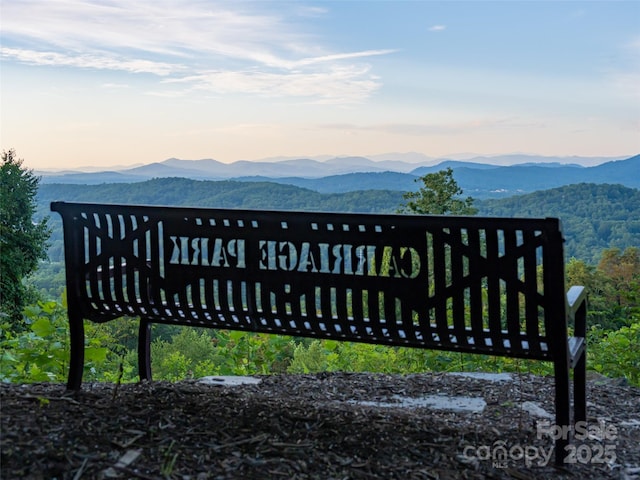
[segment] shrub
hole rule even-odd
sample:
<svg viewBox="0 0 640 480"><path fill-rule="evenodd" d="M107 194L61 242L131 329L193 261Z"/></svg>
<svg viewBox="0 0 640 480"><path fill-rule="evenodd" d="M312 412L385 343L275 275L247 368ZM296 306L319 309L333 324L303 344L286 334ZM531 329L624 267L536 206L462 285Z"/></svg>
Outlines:
<svg viewBox="0 0 640 480"><path fill-rule="evenodd" d="M0 380L7 382L25 383L45 381L65 381L68 373L69 346L68 325L65 305L54 301L48 301L25 307L24 311L26 331L13 333L8 322L1 325L0 346L2 350L0 357ZM97 379L99 375L99 367L104 365L107 359L109 339L101 335L99 330L94 328L87 331L85 349L85 378Z"/></svg>
<svg viewBox="0 0 640 480"><path fill-rule="evenodd" d="M640 344L640 317L636 315L633 323L629 326L620 328L619 330L606 332L593 328L591 332L593 338L588 349L588 367L608 377L624 377L631 385L640 386Z"/></svg>

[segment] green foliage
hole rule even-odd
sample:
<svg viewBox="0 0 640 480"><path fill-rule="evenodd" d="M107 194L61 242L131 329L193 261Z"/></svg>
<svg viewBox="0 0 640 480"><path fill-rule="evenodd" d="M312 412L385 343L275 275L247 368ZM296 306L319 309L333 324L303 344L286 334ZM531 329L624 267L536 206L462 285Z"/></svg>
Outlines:
<svg viewBox="0 0 640 480"><path fill-rule="evenodd" d="M0 380L14 382L65 381L68 371L69 346L68 333L68 324L65 305L52 301L26 307L24 314L27 320L28 330L15 333L7 323L1 325L2 333L0 340L1 355L0 360ZM85 376L96 379L98 368L106 363L108 351L107 345L111 339L92 334L97 330L90 330L85 347Z"/></svg>
<svg viewBox="0 0 640 480"><path fill-rule="evenodd" d="M295 341L291 337L278 335L258 334L250 332L232 331L219 331L216 336L218 340L218 353L226 360L223 364L223 374L230 374L234 375L280 373L285 372L288 366L295 347Z"/></svg>
<svg viewBox="0 0 640 480"><path fill-rule="evenodd" d="M328 357L329 353L325 346L331 344L327 341L313 340L307 346L303 343L298 344L294 350L293 359L287 371L290 373L301 373L305 374L323 372L328 370Z"/></svg>
<svg viewBox="0 0 640 480"><path fill-rule="evenodd" d="M17 158L14 149L2 153L0 169L0 311L7 314L14 329L18 330L22 328L22 311L24 306L36 299L36 295L24 283L25 278L37 268L39 260L46 258L47 241L50 232L46 217L36 224L33 219L36 208L36 197L39 179L29 170L22 167L23 160Z"/></svg>
<svg viewBox="0 0 640 480"><path fill-rule="evenodd" d="M638 287L640 284L640 248L636 247L630 247L621 252L619 248L605 249L602 253L597 269L602 272L608 281L604 293L609 301L622 308L636 308L640 307L640 290Z"/></svg>
<svg viewBox="0 0 640 480"><path fill-rule="evenodd" d="M151 349L154 379L173 381L202 376L217 374L216 367L213 362L216 355L216 351L211 334L206 331L199 331L193 328L181 328L179 333L174 336L171 341L159 339L152 342Z"/></svg>
<svg viewBox="0 0 640 480"><path fill-rule="evenodd" d="M640 315L635 315L633 323L616 331L605 332L595 327L591 328L587 363L589 368L609 377L624 377L631 385L640 386L640 340Z"/></svg>
<svg viewBox="0 0 640 480"><path fill-rule="evenodd" d="M425 214L434 214L443 215L447 214L456 215L473 215L478 212L473 206L474 199L470 196L463 200L457 197L463 194L463 190L457 184L453 177L453 171L450 167L446 169L435 173L429 173L415 180L424 183L417 192L406 192L403 197L406 201L405 205L401 207L400 211L406 213Z"/></svg>
<svg viewBox="0 0 640 480"><path fill-rule="evenodd" d="M189 378L196 378L212 375L242 375L280 373L285 372L291 360L296 342L291 337L261 334L250 332L234 331L181 327L178 333L169 340L157 339L152 342L152 362L154 379L174 381ZM127 363L131 365L135 360L134 356L127 356Z"/></svg>
<svg viewBox="0 0 640 480"><path fill-rule="evenodd" d="M349 342L340 342L332 340L314 340L308 343L300 344L296 347L291 365L288 370L289 373L314 373L330 371L373 372L392 374L401 374L422 373L430 371L444 372L462 371L485 372L524 372L547 376L553 372L553 366L548 363L501 357L471 354L464 354L446 351L390 347L380 345Z"/></svg>
<svg viewBox="0 0 640 480"><path fill-rule="evenodd" d="M572 285L582 285L587 288L588 296L587 324L593 326L597 325L606 331L615 330L631 324L632 316L640 313L640 249L633 247L629 247L622 252L617 248L604 250L597 267L591 266L580 260L572 259L567 263L567 284Z"/></svg>
<svg viewBox="0 0 640 480"><path fill-rule="evenodd" d="M39 262L37 270L30 275L27 280L28 285L38 292L39 297L45 300L51 300L61 298L64 292L66 279L65 274L65 267L63 262L51 262L46 261Z"/></svg>
<svg viewBox="0 0 640 480"><path fill-rule="evenodd" d="M211 375L235 375L288 373L313 373L329 371L372 372L405 374L438 371L526 372L541 375L552 375L551 363L432 350L389 347L331 340L302 340L284 336L180 327L170 341L160 338L151 343L154 379L174 381ZM42 302L25 310L29 330L18 333L12 332L7 323L1 325L0 381L22 383L45 381L62 382L66 380L69 354L66 308L58 302ZM135 347L124 347L122 343L130 343L137 330L137 322L129 318L97 325L86 322L85 380L114 382L137 381L137 356ZM640 386L640 315L633 314L630 325L608 332L593 325L589 333L588 368L611 377L625 377L631 384Z"/></svg>

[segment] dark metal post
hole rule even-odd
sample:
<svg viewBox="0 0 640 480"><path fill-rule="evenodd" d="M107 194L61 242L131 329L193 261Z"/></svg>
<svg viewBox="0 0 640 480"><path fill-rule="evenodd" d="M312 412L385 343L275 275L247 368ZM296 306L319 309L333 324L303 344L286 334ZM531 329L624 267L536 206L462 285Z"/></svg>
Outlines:
<svg viewBox="0 0 640 480"><path fill-rule="evenodd" d="M140 319L138 342L138 361L140 381L152 381L151 364L151 351L150 347L151 337L151 327L152 323L144 319Z"/></svg>
<svg viewBox="0 0 640 480"><path fill-rule="evenodd" d="M84 321L81 315L72 310L69 310L70 344L70 360L68 380L67 385L67 389L72 390L79 390L81 387L83 374L84 360Z"/></svg>

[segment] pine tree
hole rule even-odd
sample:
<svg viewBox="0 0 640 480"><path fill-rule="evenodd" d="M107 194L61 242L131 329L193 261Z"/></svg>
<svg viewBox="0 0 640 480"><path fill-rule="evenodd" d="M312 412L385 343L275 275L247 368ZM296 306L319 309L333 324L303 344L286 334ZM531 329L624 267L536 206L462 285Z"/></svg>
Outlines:
<svg viewBox="0 0 640 480"><path fill-rule="evenodd" d="M453 215L476 215L477 209L472 206L474 201L473 197L468 197L464 199L458 198L463 192L453 177L453 170L450 168L435 173L427 174L417 179L416 182L422 181L423 185L417 192L409 192L404 194L403 197L407 202L399 211L403 213L411 213L427 215L429 214L442 215L448 214Z"/></svg>

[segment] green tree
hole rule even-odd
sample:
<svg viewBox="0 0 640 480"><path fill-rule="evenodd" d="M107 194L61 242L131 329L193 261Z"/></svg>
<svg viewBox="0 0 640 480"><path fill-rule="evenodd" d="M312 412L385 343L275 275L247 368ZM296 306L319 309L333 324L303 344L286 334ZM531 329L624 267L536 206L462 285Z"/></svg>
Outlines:
<svg viewBox="0 0 640 480"><path fill-rule="evenodd" d="M50 233L46 218L37 223L32 219L37 206L35 198L38 189L39 179L29 170L22 166L23 160L16 157L15 150L11 149L2 153L0 169L0 311L9 317L15 329L22 324L22 311L24 306L35 301L35 291L27 287L24 281L29 274L36 270L39 260L46 259L47 243Z"/></svg>
<svg viewBox="0 0 640 480"><path fill-rule="evenodd" d="M570 259L566 267L567 285L582 285L586 287L588 292L588 325L596 326L607 331L613 331L632 324L634 314L636 318L640 313L640 249L636 247L628 247L622 252L617 247L603 250L597 267L588 264L582 260Z"/></svg>
<svg viewBox="0 0 640 480"><path fill-rule="evenodd" d="M402 213L429 214L443 215L447 214L454 215L475 215L478 211L473 206L474 199L472 197L462 198L458 197L464 193L453 177L453 170L450 168L438 172L427 174L415 180L423 184L417 192L407 192L402 197L407 201L398 211Z"/></svg>
<svg viewBox="0 0 640 480"><path fill-rule="evenodd" d="M604 250L597 268L605 274L610 280L610 287L607 293L610 300L622 307L632 307L637 305L639 299L638 290L640 283L640 248L636 247L628 247L622 252L617 248L610 248Z"/></svg>

